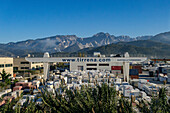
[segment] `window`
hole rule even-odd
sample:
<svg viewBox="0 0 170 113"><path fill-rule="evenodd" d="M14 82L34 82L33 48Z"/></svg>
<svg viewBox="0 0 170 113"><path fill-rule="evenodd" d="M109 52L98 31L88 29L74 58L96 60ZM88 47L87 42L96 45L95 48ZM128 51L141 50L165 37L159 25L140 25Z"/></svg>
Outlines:
<svg viewBox="0 0 170 113"><path fill-rule="evenodd" d="M83 70L83 66L78 66L78 70L84 71Z"/></svg>
<svg viewBox="0 0 170 113"><path fill-rule="evenodd" d="M29 64L29 62L21 62L21 64Z"/></svg>
<svg viewBox="0 0 170 113"><path fill-rule="evenodd" d="M4 64L0 64L0 68L3 68L4 66Z"/></svg>
<svg viewBox="0 0 170 113"><path fill-rule="evenodd" d="M13 67L13 70L18 70L18 67Z"/></svg>
<svg viewBox="0 0 170 113"><path fill-rule="evenodd" d="M97 70L97 68L87 68L87 70Z"/></svg>
<svg viewBox="0 0 170 113"><path fill-rule="evenodd" d="M5 64L5 67L12 67L12 64Z"/></svg>
<svg viewBox="0 0 170 113"><path fill-rule="evenodd" d="M21 69L29 69L29 67L21 67Z"/></svg>
<svg viewBox="0 0 170 113"><path fill-rule="evenodd" d="M32 64L37 64L41 62L39 62L32 62Z"/></svg>
<svg viewBox="0 0 170 113"><path fill-rule="evenodd" d="M99 64L99 66L109 66L109 64Z"/></svg>
<svg viewBox="0 0 170 113"><path fill-rule="evenodd" d="M88 66L97 66L97 64L85 64Z"/></svg>

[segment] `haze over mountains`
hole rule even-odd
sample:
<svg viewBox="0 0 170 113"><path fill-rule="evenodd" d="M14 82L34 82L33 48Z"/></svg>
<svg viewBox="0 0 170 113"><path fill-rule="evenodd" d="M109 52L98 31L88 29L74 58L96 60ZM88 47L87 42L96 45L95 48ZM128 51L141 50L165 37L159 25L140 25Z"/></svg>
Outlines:
<svg viewBox="0 0 170 113"><path fill-rule="evenodd" d="M90 53L93 51L103 51L103 55L107 50L107 54L114 53L116 54L128 51L128 52L136 54L158 54L156 55L162 54L165 56L170 56L169 52L170 50L170 32L161 33L154 36L142 36L134 38L127 36L121 35L123 36L117 36L111 35L107 33L100 32L90 37L82 38L78 37L75 35L58 35L39 39L33 40L20 41L15 43L11 42L6 44L0 44L0 56L24 56L28 54L29 53L34 53L36 52L43 53L47 51L51 53L60 52L75 52L80 51L88 53L89 52ZM104 50L101 48L108 48L108 50L104 49ZM151 52L148 51L150 50Z"/></svg>

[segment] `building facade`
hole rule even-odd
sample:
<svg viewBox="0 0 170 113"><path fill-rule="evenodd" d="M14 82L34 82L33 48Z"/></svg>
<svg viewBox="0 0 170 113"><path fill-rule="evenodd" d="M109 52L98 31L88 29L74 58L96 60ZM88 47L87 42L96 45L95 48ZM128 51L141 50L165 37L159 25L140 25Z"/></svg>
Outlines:
<svg viewBox="0 0 170 113"><path fill-rule="evenodd" d="M119 62L70 62L70 71L83 70L81 71L86 70L112 70L112 66L123 66L123 63Z"/></svg>
<svg viewBox="0 0 170 113"><path fill-rule="evenodd" d="M0 71L1 73L3 69L4 69L6 73L11 74L12 77L13 75L13 58L7 57L0 57Z"/></svg>
<svg viewBox="0 0 170 113"><path fill-rule="evenodd" d="M114 69L113 66L123 66L123 63L126 62L141 62L146 60L146 58L142 57L133 57L129 58L121 57L53 57L49 58L43 57L45 58L26 58L27 61L34 62L42 62L46 63L57 62L62 62L69 63L70 65L70 71L85 70L110 70Z"/></svg>
<svg viewBox="0 0 170 113"><path fill-rule="evenodd" d="M124 55L124 57L50 57L48 52L44 53L44 58L34 58L26 57L25 59L30 62L43 62L44 72L44 79L46 80L48 78L49 74L49 63L56 62L69 62L70 64L70 71L85 70L100 70L100 68L106 70L114 70L118 69L116 73L122 68L119 67L123 64L124 81L127 77L127 81L129 82L129 64L132 63L136 63L143 62L148 59L144 57L129 57L129 55L127 51ZM112 66L117 65L114 67ZM118 66L119 64L120 66Z"/></svg>
<svg viewBox="0 0 170 113"><path fill-rule="evenodd" d="M38 68L43 67L43 63L31 62L26 61L25 58L14 58L14 64L13 62L14 66L13 66L15 71L20 70L22 71L23 70L35 69Z"/></svg>

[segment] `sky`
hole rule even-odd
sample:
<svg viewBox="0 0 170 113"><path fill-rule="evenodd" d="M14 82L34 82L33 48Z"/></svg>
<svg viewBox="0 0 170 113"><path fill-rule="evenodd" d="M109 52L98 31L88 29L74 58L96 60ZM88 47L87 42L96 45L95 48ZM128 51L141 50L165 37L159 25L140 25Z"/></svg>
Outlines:
<svg viewBox="0 0 170 113"><path fill-rule="evenodd" d="M88 37L93 35L99 32L106 32L116 36L123 35L127 35L131 37L141 36L146 35L155 35L159 33L164 32L170 31L170 0L0 0L0 43L4 43L20 41L30 39L42 38L50 36L59 35L76 35L79 37Z"/></svg>

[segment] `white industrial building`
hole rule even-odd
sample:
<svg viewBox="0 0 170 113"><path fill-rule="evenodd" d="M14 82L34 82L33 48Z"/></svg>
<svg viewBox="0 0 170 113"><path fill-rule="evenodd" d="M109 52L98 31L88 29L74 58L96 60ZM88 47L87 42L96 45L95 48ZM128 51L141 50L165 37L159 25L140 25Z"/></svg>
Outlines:
<svg viewBox="0 0 170 113"><path fill-rule="evenodd" d="M122 66L123 66L124 80L126 77L128 82L129 78L129 63L135 62L136 63L145 61L148 58L142 57L129 57L129 54L127 53L125 53L124 57L50 57L48 52L46 52L43 58L34 58L26 57L25 59L30 62L43 62L44 64L44 79L47 79L49 74L49 63L54 62L69 62L70 64L70 71L87 70L117 70L112 68L114 68L114 66L118 66L115 68ZM117 69L120 70L120 68Z"/></svg>
<svg viewBox="0 0 170 113"><path fill-rule="evenodd" d="M84 71L82 70L112 70L112 66L123 66L123 63L121 62L115 62L109 61L111 62L106 61L108 62L70 62L70 71L75 71L80 70Z"/></svg>

